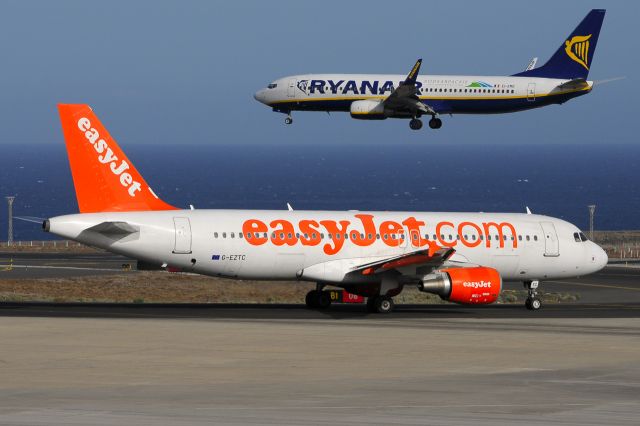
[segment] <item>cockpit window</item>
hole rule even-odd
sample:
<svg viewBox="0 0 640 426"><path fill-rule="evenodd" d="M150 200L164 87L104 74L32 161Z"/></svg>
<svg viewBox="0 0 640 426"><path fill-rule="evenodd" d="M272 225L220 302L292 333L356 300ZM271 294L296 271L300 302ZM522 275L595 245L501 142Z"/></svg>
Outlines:
<svg viewBox="0 0 640 426"><path fill-rule="evenodd" d="M588 241L588 238L581 232L579 234L582 242L587 241Z"/></svg>
<svg viewBox="0 0 640 426"><path fill-rule="evenodd" d="M573 235L576 242L581 242L581 240L580 236L578 232L575 232Z"/></svg>
<svg viewBox="0 0 640 426"><path fill-rule="evenodd" d="M275 83L270 83L267 87L268 89L272 89L277 87L277 84Z"/></svg>

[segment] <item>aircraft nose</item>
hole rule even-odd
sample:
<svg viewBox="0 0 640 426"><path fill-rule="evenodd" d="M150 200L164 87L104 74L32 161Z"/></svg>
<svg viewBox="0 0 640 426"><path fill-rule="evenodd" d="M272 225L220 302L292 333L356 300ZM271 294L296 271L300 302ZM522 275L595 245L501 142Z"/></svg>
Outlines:
<svg viewBox="0 0 640 426"><path fill-rule="evenodd" d="M595 270L600 270L606 266L608 262L608 256L606 252L602 248L595 244L594 245L592 255L592 261L597 269Z"/></svg>
<svg viewBox="0 0 640 426"><path fill-rule="evenodd" d="M258 91L254 94L254 98L258 101L264 104L266 101L265 90L263 89Z"/></svg>

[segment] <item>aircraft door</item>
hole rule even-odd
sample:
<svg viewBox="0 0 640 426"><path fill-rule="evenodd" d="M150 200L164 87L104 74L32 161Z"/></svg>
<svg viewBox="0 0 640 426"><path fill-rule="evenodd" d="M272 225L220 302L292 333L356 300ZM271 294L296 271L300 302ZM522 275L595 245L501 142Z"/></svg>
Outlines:
<svg viewBox="0 0 640 426"><path fill-rule="evenodd" d="M295 96L296 83L297 83L296 79L293 79L293 78L289 80L287 91L287 96L290 98L294 98Z"/></svg>
<svg viewBox="0 0 640 426"><path fill-rule="evenodd" d="M530 101L535 101L536 95L536 83L530 83L528 84L527 95L527 100Z"/></svg>
<svg viewBox="0 0 640 426"><path fill-rule="evenodd" d="M556 232L555 227L552 222L540 222L543 231L543 235L545 246L545 251L544 256L551 257L559 256L559 243Z"/></svg>
<svg viewBox="0 0 640 426"><path fill-rule="evenodd" d="M190 222L188 218L184 217L174 217L173 220L174 221L175 237L173 253L178 254L188 254L192 252L191 248L192 242L192 235L191 231Z"/></svg>

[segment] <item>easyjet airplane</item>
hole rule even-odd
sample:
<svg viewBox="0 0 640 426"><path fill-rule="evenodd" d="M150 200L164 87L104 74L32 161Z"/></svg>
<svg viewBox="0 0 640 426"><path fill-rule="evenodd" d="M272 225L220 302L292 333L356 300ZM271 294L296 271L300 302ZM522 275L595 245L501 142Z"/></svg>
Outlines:
<svg viewBox="0 0 640 426"><path fill-rule="evenodd" d="M410 119L410 129L417 130L422 128L421 115L431 116L429 127L436 130L442 126L440 114L489 114L513 112L562 103L590 92L594 83L587 80L606 10L594 9L583 20L548 61L540 68L533 68L535 60L531 62L526 71L509 76L478 76L432 75L418 78L422 60L418 60L405 79L403 75L353 74L313 74L289 76L274 81L254 95L255 99L279 112L287 114L286 123L292 124L291 111L348 111L355 119L382 120L388 118L401 118Z"/></svg>
<svg viewBox="0 0 640 426"><path fill-rule="evenodd" d="M495 213L362 212L358 211L182 210L163 202L149 186L87 105L58 105L80 213L50 218L43 223L44 231L162 267L214 276L242 279L310 281L318 284L306 297L308 307L327 308L332 302L324 288L328 285L346 289L349 293L367 297L369 309L382 313L390 312L394 307L392 298L410 284L423 291L437 294L449 301L464 304L488 304L497 300L504 280L523 281L530 292L525 306L534 310L542 306L536 290L540 280L581 276L600 270L607 262L607 255L575 226L561 219L531 214Z"/></svg>

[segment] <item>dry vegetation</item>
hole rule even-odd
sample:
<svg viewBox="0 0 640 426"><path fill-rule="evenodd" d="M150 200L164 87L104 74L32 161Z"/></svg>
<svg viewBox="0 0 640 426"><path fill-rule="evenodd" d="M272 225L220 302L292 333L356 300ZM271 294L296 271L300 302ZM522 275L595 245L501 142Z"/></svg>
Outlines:
<svg viewBox="0 0 640 426"><path fill-rule="evenodd" d="M0 301L81 302L156 303L304 303L305 293L314 287L312 283L298 282L277 282L230 280L187 274L176 274L159 271L145 271L109 275L57 278L25 279L11 279L6 275L0 276ZM446 303L436 296L422 293L411 287L407 287L396 299L396 303ZM505 290L501 296L500 303L523 303L526 296L526 291ZM565 293L546 293L543 298L549 302L569 302L579 300L576 295Z"/></svg>

